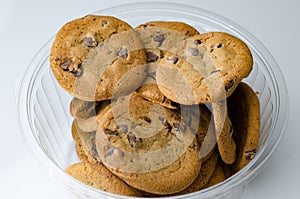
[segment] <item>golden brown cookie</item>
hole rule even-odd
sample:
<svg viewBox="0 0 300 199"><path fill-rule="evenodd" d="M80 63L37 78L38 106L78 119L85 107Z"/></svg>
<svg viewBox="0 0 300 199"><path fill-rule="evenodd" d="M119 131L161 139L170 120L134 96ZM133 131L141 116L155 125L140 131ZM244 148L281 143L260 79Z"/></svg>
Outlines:
<svg viewBox="0 0 300 199"><path fill-rule="evenodd" d="M158 67L157 66L156 79L160 91L169 99L175 102L188 105L193 104L211 102L217 102L229 96L243 78L247 77L252 69L253 61L250 50L244 42L232 35L221 32L212 32L194 36L187 39L168 50L160 60Z"/></svg>
<svg viewBox="0 0 300 199"><path fill-rule="evenodd" d="M205 185L207 185L211 178L215 170L218 160L218 153L215 149L215 151L211 157L205 162L203 163L200 171L198 176L195 180L189 187L182 191L178 193L176 193L176 195L180 195L190 193L201 190Z"/></svg>
<svg viewBox="0 0 300 199"><path fill-rule="evenodd" d="M217 184L225 180L226 178L224 171L221 165L218 163L216 166L216 167L211 177L208 182L204 187L203 185L203 188L207 188Z"/></svg>
<svg viewBox="0 0 300 199"><path fill-rule="evenodd" d="M76 151L79 158L83 161L87 160L88 161L94 163L98 163L101 161L100 160L97 153L95 143L95 131L91 132L85 132L83 131L77 126L76 121L73 121L72 126L72 136L75 142Z"/></svg>
<svg viewBox="0 0 300 199"><path fill-rule="evenodd" d="M111 100L107 100L98 102L93 102L83 101L76 98L73 98L73 99L70 104L70 109L71 115L75 118L74 120L76 123L77 127L81 130L85 132L89 132L96 131L97 127L97 123L96 122L98 116L110 106Z"/></svg>
<svg viewBox="0 0 300 199"><path fill-rule="evenodd" d="M149 64L149 66L147 76L145 81L141 87L137 89L137 93L141 96L150 101L160 104L165 107L172 109L177 109L179 106L180 105L176 103L165 97L160 91L157 86L155 74L156 72L156 65L152 63L153 64Z"/></svg>
<svg viewBox="0 0 300 199"><path fill-rule="evenodd" d="M50 65L53 73L58 83L70 94L82 100L91 101L101 101L128 94L140 86L146 77L146 56L143 44L137 33L130 25L123 21L114 17L108 16L104 16L88 15L88 16L70 21L63 26L57 34L52 46L50 56Z"/></svg>
<svg viewBox="0 0 300 199"><path fill-rule="evenodd" d="M200 121L199 126L197 132L197 139L200 146L200 156L202 160L203 163L207 161L208 158L214 153L216 146L216 140L214 123L212 115L208 108L204 105L199 104L200 110Z"/></svg>
<svg viewBox="0 0 300 199"><path fill-rule="evenodd" d="M98 189L116 194L122 195L125 196L139 196L138 194L125 183L116 176L113 174L108 170L101 164L97 164L88 162L80 162L82 163L77 163L70 166L66 169L67 173L83 183Z"/></svg>
<svg viewBox="0 0 300 199"><path fill-rule="evenodd" d="M84 101L74 97L71 101L70 104L70 115L76 119L80 119L80 120L89 118L95 116L103 104L105 104L106 101Z"/></svg>
<svg viewBox="0 0 300 199"><path fill-rule="evenodd" d="M257 152L258 148L258 143L260 131L260 107L259 100L256 93L252 89L252 88L245 83L240 83L232 95L228 100L228 105L229 109L230 117L232 121L235 132L234 137L236 141L237 145L237 159L232 167L234 172L236 172L240 170L250 162L255 156Z"/></svg>
<svg viewBox="0 0 300 199"><path fill-rule="evenodd" d="M168 50L178 42L182 42L186 38L199 34L197 30L191 26L185 23L180 22L162 21L156 21L152 22L148 22L139 26L135 29L139 32L141 38L145 45L147 58L147 62L149 63L148 75L143 85L137 91L138 94L149 100L153 102L158 103L166 107L174 109L178 108L178 104L165 97L160 91L157 86L156 79L156 68L160 58L164 56L164 51Z"/></svg>
<svg viewBox="0 0 300 199"><path fill-rule="evenodd" d="M201 160L199 156L199 146L194 133L187 124L188 119L182 118L179 113L175 111L146 100L135 93L119 99L112 103L112 108L99 118L96 136L96 145L99 156L104 165L112 172L131 186L146 192L157 194L170 194L181 191L190 185L194 181L198 174L201 167Z"/></svg>
<svg viewBox="0 0 300 199"><path fill-rule="evenodd" d="M234 139L233 138L233 128L229 116L228 118L227 107L227 103L224 101L216 103L212 103L212 110L214 119L215 127L215 132L217 143L218 148L221 159L227 164L233 164L236 159L236 144Z"/></svg>

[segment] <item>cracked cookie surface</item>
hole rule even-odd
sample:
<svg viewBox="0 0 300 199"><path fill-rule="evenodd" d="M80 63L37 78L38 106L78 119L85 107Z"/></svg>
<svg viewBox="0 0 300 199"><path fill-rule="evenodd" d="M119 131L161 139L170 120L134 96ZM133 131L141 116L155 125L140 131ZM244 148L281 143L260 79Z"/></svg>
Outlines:
<svg viewBox="0 0 300 199"><path fill-rule="evenodd" d="M251 53L249 49L244 42L232 35L221 32L212 32L190 37L169 50L160 61L156 73L156 79L159 89L166 97L175 102L188 105L193 104L211 102L217 102L229 96L234 90L238 84L243 78L247 77L252 69L253 61Z"/></svg>
<svg viewBox="0 0 300 199"><path fill-rule="evenodd" d="M115 103L117 104L112 103L112 109L108 111L101 117L99 117L96 138L96 147L101 160L108 169L130 185L136 188L150 193L161 194L171 194L183 190L192 183L197 176L201 166L201 159L199 155L200 148L196 138L196 133L187 126L188 119L182 118L179 113L175 111L146 100L135 93L130 96L119 98Z"/></svg>
<svg viewBox="0 0 300 199"><path fill-rule="evenodd" d="M109 99L122 95L126 95L140 86L144 80L146 76L145 72L146 68L146 56L142 42L134 29L130 25L123 21L114 17L106 16L102 16L88 15L88 16L68 22L58 32L52 46L50 54L50 65L54 75L61 86L70 94L82 100L91 101L97 101Z"/></svg>

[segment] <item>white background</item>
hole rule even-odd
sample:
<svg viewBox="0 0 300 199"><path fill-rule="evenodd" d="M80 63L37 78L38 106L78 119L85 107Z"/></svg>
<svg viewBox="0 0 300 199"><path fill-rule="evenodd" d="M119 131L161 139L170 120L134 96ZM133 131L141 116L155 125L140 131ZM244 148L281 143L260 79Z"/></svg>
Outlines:
<svg viewBox="0 0 300 199"><path fill-rule="evenodd" d="M64 0L41 1L37 0L0 0L0 92L0 108L1 136L0 143L0 188L1 198L28 198L35 199L70 198L69 194L60 183L48 175L47 171L34 156L25 142L22 133L18 127L17 114L14 97L14 87L17 77L21 76L37 51L65 22L103 8L127 2L141 2L130 0L90 0L86 1ZM299 115L300 111L299 104L300 100L299 83L300 66L299 62L300 52L300 13L300 0L253 0L249 1L235 0L184 0L174 0L170 2L183 3L213 11L237 23L245 28L258 38L268 49L276 59L286 80L289 94L290 116L286 132L272 160L266 169L249 184L243 198L250 199L266 199L299 198L300 194L299 182L300 176L299 170L300 166L299 151L300 134L299 129L300 119Z"/></svg>

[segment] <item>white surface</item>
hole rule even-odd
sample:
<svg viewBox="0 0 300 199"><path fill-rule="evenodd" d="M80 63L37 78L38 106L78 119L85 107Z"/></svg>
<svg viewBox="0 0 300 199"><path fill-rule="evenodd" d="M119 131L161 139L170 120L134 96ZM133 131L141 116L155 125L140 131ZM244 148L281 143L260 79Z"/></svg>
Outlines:
<svg viewBox="0 0 300 199"><path fill-rule="evenodd" d="M81 1L67 0L61 1L55 0L49 1L27 0L0 0L0 43L1 70L0 87L1 91L0 104L1 138L0 145L0 182L1 198L44 198L70 198L69 194L60 183L48 175L47 171L33 155L23 138L18 124L14 98L14 87L16 80L25 70L30 61L42 45L67 21L106 7L126 2L139 2L141 1L125 0L121 1L113 0L106 1L96 0ZM300 29L300 17L299 13L300 1L296 0L279 1L275 0L254 0L250 1L232 0L222 1L174 0L170 2L184 3L200 7L217 13L234 21L248 30L258 38L269 50L278 62L285 77L289 92L290 104L290 115L286 133L280 145L268 167L250 183L246 190L243 199L266 199L299 198L300 160L297 152L300 139L299 126L298 128L300 108L298 104L300 97L299 86L295 83L299 81L300 68L298 59L300 43L299 35Z"/></svg>

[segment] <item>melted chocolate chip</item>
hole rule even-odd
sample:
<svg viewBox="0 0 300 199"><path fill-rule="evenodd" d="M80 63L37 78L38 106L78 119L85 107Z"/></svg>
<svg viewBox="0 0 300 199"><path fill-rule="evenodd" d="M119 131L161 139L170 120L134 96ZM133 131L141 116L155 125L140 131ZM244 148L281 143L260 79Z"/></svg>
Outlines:
<svg viewBox="0 0 300 199"><path fill-rule="evenodd" d="M110 23L106 20L103 20L102 22L102 26L108 25Z"/></svg>
<svg viewBox="0 0 300 199"><path fill-rule="evenodd" d="M148 25L146 24L142 24L144 25L140 25L142 26L144 30L146 29Z"/></svg>
<svg viewBox="0 0 300 199"><path fill-rule="evenodd" d="M127 134L128 130L128 126L124 124L120 124L119 127L124 134Z"/></svg>
<svg viewBox="0 0 300 199"><path fill-rule="evenodd" d="M130 131L127 135L127 138L131 147L134 147L136 145L137 139L135 135L131 132Z"/></svg>
<svg viewBox="0 0 300 199"><path fill-rule="evenodd" d="M160 47L165 39L165 36L162 34L159 35L155 36L154 35L153 40L154 42L158 42L159 43L158 47Z"/></svg>
<svg viewBox="0 0 300 199"><path fill-rule="evenodd" d="M222 47L222 43L221 43L217 45L217 48L221 48Z"/></svg>
<svg viewBox="0 0 300 199"><path fill-rule="evenodd" d="M54 61L57 62L60 60L57 56Z"/></svg>
<svg viewBox="0 0 300 199"><path fill-rule="evenodd" d="M188 50L190 54L194 56L198 56L200 54L198 49L194 48L189 48Z"/></svg>
<svg viewBox="0 0 300 199"><path fill-rule="evenodd" d="M61 69L65 71L68 71L73 62L72 60L69 60L65 62L61 65Z"/></svg>
<svg viewBox="0 0 300 199"><path fill-rule="evenodd" d="M179 59L176 57L170 57L172 58L170 58L165 59L173 64L176 64L177 63Z"/></svg>
<svg viewBox="0 0 300 199"><path fill-rule="evenodd" d="M151 119L147 117L143 117L143 120L147 122L147 123L151 123L152 120Z"/></svg>
<svg viewBox="0 0 300 199"><path fill-rule="evenodd" d="M164 127L170 132L172 128L170 124L169 124L165 118L159 117L159 119Z"/></svg>
<svg viewBox="0 0 300 199"><path fill-rule="evenodd" d="M74 73L74 76L78 76L77 77L81 75L82 73L82 66L80 63L77 68L78 69L74 68L70 71L73 75Z"/></svg>
<svg viewBox="0 0 300 199"><path fill-rule="evenodd" d="M180 125L180 124L175 122L174 124L173 122L173 126L178 132L183 133L186 131L186 127L182 125Z"/></svg>
<svg viewBox="0 0 300 199"><path fill-rule="evenodd" d="M105 134L109 135L118 136L118 132L107 129L105 130Z"/></svg>
<svg viewBox="0 0 300 199"><path fill-rule="evenodd" d="M117 55L120 57L125 58L129 57L128 56L128 52L127 48L123 47L122 46Z"/></svg>
<svg viewBox="0 0 300 199"><path fill-rule="evenodd" d="M234 85L234 81L232 80L231 79L225 87L226 92L228 90Z"/></svg>
<svg viewBox="0 0 300 199"><path fill-rule="evenodd" d="M86 45L88 47L95 47L97 44L96 40L92 37L85 37L83 40L84 45Z"/></svg>
<svg viewBox="0 0 300 199"><path fill-rule="evenodd" d="M199 39L195 40L194 43L195 45L199 45L202 44L202 41Z"/></svg>
<svg viewBox="0 0 300 199"><path fill-rule="evenodd" d="M108 157L114 154L114 152L115 148L113 147L111 148L109 148L106 152L105 156Z"/></svg>
<svg viewBox="0 0 300 199"><path fill-rule="evenodd" d="M150 51L147 51L146 54L147 58L147 62L153 62L157 61L159 57L154 53Z"/></svg>

